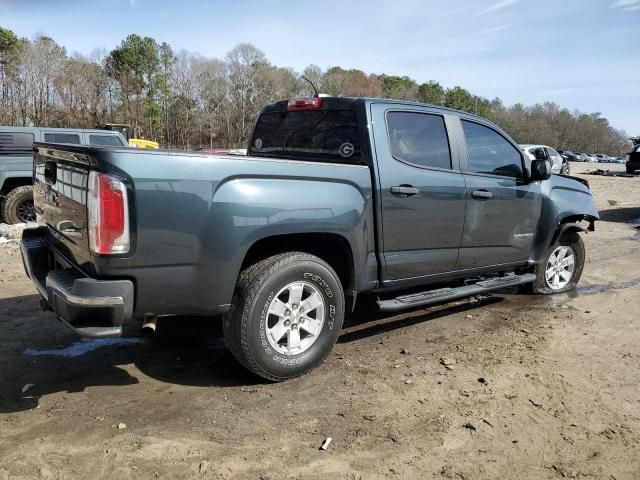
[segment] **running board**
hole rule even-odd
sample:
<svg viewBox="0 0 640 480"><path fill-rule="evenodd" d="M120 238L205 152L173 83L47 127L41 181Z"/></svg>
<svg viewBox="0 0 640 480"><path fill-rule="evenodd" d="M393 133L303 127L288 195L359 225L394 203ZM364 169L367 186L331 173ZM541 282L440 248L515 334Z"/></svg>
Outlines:
<svg viewBox="0 0 640 480"><path fill-rule="evenodd" d="M438 303L448 302L454 300L475 295L486 293L506 287L511 287L523 284L531 283L535 281L536 275L532 273L500 277L483 280L473 284L452 288L444 288L427 291L419 293L401 296L388 300L381 300L377 302L379 309L384 312L391 312Z"/></svg>

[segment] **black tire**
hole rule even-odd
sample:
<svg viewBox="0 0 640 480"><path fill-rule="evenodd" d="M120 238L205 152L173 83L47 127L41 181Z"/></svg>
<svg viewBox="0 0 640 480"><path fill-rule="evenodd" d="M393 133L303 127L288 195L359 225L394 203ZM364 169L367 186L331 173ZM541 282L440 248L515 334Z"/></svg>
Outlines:
<svg viewBox="0 0 640 480"><path fill-rule="evenodd" d="M280 381L304 374L319 365L329 354L336 342L340 333L344 317L344 294L339 278L333 269L324 261L313 255L297 252L291 252L270 257L247 268L240 275L234 295L230 311L224 316L223 325L225 340L231 353L243 366L259 376L272 381ZM314 342L305 350L298 354L284 354L277 351L267 338L267 328L274 319L268 312L270 304L282 289L295 282L304 282L321 295L323 303L324 323Z"/></svg>
<svg viewBox="0 0 640 480"><path fill-rule="evenodd" d="M540 294L552 294L565 292L575 289L580 279L583 270L585 259L585 248L582 240L577 232L571 231L563 234L551 247L547 253L543 262L536 266L534 273L536 274L536 279L532 286L533 293ZM554 288L547 282L546 275L551 255L560 247L568 247L574 256L574 268L568 283L560 288Z"/></svg>
<svg viewBox="0 0 640 480"><path fill-rule="evenodd" d="M569 162L565 161L562 164L560 174L563 175L570 175L570 167Z"/></svg>
<svg viewBox="0 0 640 480"><path fill-rule="evenodd" d="M632 174L635 173L635 168L629 165L626 165L626 171L628 174Z"/></svg>
<svg viewBox="0 0 640 480"><path fill-rule="evenodd" d="M29 185L15 188L7 194L2 205L2 216L5 222L9 224L17 224L37 221L33 204L33 187Z"/></svg>

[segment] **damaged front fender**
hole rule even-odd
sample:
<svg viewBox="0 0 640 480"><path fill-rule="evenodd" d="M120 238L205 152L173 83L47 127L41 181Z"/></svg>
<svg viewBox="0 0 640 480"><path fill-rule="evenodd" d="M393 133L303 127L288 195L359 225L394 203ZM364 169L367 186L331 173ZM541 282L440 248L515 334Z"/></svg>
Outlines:
<svg viewBox="0 0 640 480"><path fill-rule="evenodd" d="M546 181L541 182L542 204L542 210L538 227L538 233L535 245L530 258L530 263L538 263L544 259L547 251L558 239L564 233L571 230L579 232L593 231L595 227L594 223L599 217L593 196L588 187L588 183L569 177L557 175L553 175ZM579 222L588 222L586 226L581 226Z"/></svg>

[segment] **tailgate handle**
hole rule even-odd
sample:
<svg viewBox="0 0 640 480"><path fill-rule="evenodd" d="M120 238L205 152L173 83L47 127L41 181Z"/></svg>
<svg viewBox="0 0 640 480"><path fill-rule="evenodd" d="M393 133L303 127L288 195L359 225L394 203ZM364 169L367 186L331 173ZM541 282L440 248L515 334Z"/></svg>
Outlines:
<svg viewBox="0 0 640 480"><path fill-rule="evenodd" d="M82 237L82 231L80 228L76 227L74 223L70 221L66 221L59 222L57 226L58 231L66 236L71 237Z"/></svg>
<svg viewBox="0 0 640 480"><path fill-rule="evenodd" d="M44 169L44 177L47 184L55 184L57 175L57 164L52 161L46 161Z"/></svg>
<svg viewBox="0 0 640 480"><path fill-rule="evenodd" d="M407 197L417 195L419 192L418 188L414 187L415 186L403 184L398 186L391 186L391 193L396 196Z"/></svg>

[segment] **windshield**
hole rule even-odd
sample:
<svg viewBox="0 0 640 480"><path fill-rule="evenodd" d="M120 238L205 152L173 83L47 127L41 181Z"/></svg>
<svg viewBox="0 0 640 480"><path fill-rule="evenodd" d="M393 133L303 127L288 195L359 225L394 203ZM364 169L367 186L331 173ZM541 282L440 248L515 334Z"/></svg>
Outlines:
<svg viewBox="0 0 640 480"><path fill-rule="evenodd" d="M297 158L320 161L328 161L342 163L362 163L360 142L357 119L354 112L350 110L316 110L314 111L274 112L264 113L259 117L249 151L249 155Z"/></svg>

